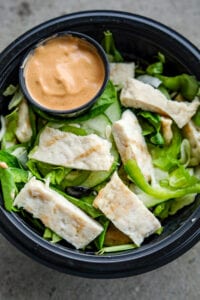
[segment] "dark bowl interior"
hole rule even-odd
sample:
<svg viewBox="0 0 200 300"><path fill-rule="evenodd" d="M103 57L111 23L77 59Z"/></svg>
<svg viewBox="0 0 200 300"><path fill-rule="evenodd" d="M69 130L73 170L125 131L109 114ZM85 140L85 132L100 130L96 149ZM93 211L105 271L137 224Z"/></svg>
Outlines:
<svg viewBox="0 0 200 300"><path fill-rule="evenodd" d="M3 98L2 93L7 85L11 83L16 84L18 80L18 69L22 58L29 48L39 40L57 32L66 30L77 31L88 35L100 42L103 36L103 32L108 29L113 32L117 47L122 53L126 60L141 61L151 61L159 51L167 56L166 71L169 75L176 75L184 72L194 74L200 81L200 51L187 40L177 33L163 25L147 18L127 13L110 11L87 11L64 16L46 22L29 31L17 39L0 54L0 109L6 114L8 102ZM146 240L142 247L135 250L101 256L97 256L93 253L84 253L75 249L66 243L54 245L42 239L26 220L22 220L17 214L10 214L4 210L2 198L0 202L0 229L5 236L20 249L30 256L44 264L60 271L76 275L94 278L111 278L129 276L146 272L169 262L182 254L193 246L200 238L200 196L193 204L183 209L173 217L167 219L164 225L164 233L160 236L154 236Z"/></svg>

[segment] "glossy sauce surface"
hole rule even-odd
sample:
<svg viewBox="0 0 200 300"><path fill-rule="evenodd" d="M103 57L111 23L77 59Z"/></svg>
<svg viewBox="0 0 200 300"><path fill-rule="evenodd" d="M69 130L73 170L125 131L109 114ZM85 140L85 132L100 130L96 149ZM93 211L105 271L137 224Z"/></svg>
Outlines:
<svg viewBox="0 0 200 300"><path fill-rule="evenodd" d="M91 100L99 91L103 83L105 76L105 71L103 62L95 47L85 40L73 36L67 35L50 39L43 44L37 47L34 51L28 58L25 64L24 72L25 82L29 93L34 100L44 107L54 110L68 110L76 108L83 105Z"/></svg>

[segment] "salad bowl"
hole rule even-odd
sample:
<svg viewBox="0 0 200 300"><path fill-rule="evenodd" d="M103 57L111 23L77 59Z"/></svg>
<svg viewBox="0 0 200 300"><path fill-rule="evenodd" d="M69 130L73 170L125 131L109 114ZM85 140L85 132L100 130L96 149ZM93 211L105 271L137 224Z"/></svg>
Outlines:
<svg viewBox="0 0 200 300"><path fill-rule="evenodd" d="M183 208L175 214L164 220L162 233L148 238L141 247L120 252L98 254L89 248L85 251L75 249L67 243L52 243L44 239L37 231L31 222L14 211L9 212L5 209L3 196L0 201L0 231L7 239L23 252L34 259L47 266L65 273L92 278L114 278L130 276L140 274L157 268L168 263L183 254L198 242L200 238L200 198L197 194L196 200L189 205ZM3 95L9 84L18 85L18 72L21 61L27 51L40 40L44 39L48 36L64 31L74 31L86 34L101 43L104 32L109 30L113 34L117 48L123 56L125 60L143 64L152 63L158 53L162 53L166 58L166 70L172 77L182 73L194 75L200 81L200 53L198 49L182 36L173 30L155 21L142 16L134 15L126 12L108 11L88 11L75 13L59 17L48 21L26 32L7 47L0 55L0 106L1 114L7 115L8 111L8 103Z"/></svg>

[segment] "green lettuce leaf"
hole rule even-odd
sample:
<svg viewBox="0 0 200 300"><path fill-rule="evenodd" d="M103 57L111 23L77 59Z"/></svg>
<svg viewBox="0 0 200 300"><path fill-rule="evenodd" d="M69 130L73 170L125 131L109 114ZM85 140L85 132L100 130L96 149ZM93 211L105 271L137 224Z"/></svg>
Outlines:
<svg viewBox="0 0 200 300"><path fill-rule="evenodd" d="M161 147L156 146L152 145L149 145L149 149L152 157L154 166L155 166L163 170L169 171L173 168L179 165L179 157L181 149L182 137L179 129L174 125L173 128L173 137L172 141L170 145L165 145Z"/></svg>
<svg viewBox="0 0 200 300"><path fill-rule="evenodd" d="M10 168L1 168L0 166L0 178L2 191L4 203L5 209L8 211L12 211L13 209L13 202L17 193L17 189L12 171L11 172Z"/></svg>
<svg viewBox="0 0 200 300"><path fill-rule="evenodd" d="M200 127L200 107L199 107L196 113L193 118L193 123L194 121L195 125Z"/></svg>
<svg viewBox="0 0 200 300"><path fill-rule="evenodd" d="M163 145L164 143L164 139L161 133L161 119L159 115L148 111L139 111L138 113L137 111L137 116L139 116L139 118L143 132L143 135L147 137L147 138L152 144L159 145Z"/></svg>
<svg viewBox="0 0 200 300"><path fill-rule="evenodd" d="M101 114L112 104L117 101L117 93L115 88L112 82L110 81L109 81L104 91L95 103L90 109L87 114L84 115L74 119L73 122L75 122L79 123L79 122L93 118Z"/></svg>
<svg viewBox="0 0 200 300"><path fill-rule="evenodd" d="M61 241L62 239L62 238L50 229L49 228L45 228L43 235L43 238L51 242L52 243L56 243Z"/></svg>
<svg viewBox="0 0 200 300"><path fill-rule="evenodd" d="M11 84L11 85L8 86L4 92L3 95L7 97L8 96L13 96L10 101L8 107L9 110L13 110L12 109L17 107L19 104L24 98L24 97L18 85L16 86L15 86Z"/></svg>
<svg viewBox="0 0 200 300"><path fill-rule="evenodd" d="M19 168L20 168L20 165L17 158L15 158L17 157L4 150L0 150L0 162L4 162L6 163L8 167Z"/></svg>
<svg viewBox="0 0 200 300"><path fill-rule="evenodd" d="M94 199L95 196L91 197L91 196L81 198L83 199L78 199L71 196L65 193L53 186L51 186L51 188L60 194L73 204L81 209L86 213L93 218L95 218L99 217L103 215L99 210L93 207L92 203Z"/></svg>
<svg viewBox="0 0 200 300"><path fill-rule="evenodd" d="M15 86L11 84L10 84L3 93L4 96L10 96L14 94L15 94L16 90L17 92L18 86Z"/></svg>
<svg viewBox="0 0 200 300"><path fill-rule="evenodd" d="M18 108L9 114L5 116L6 127L6 131L5 134L2 139L2 146L1 144L2 149L5 149L18 143L17 142L16 136L15 134L18 122Z"/></svg>

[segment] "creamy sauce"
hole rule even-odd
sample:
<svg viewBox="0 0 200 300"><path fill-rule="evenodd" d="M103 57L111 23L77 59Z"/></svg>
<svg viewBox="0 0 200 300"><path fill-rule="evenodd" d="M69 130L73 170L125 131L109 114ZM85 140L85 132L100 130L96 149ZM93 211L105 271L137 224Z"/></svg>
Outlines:
<svg viewBox="0 0 200 300"><path fill-rule="evenodd" d="M105 75L105 71L103 62L95 47L86 41L77 37L67 36L59 36L51 39L36 48L33 53L28 59L25 65L24 74L26 86L32 98L41 105L47 108L55 110L64 110L73 109L83 105L91 100L99 91L103 83Z"/></svg>

